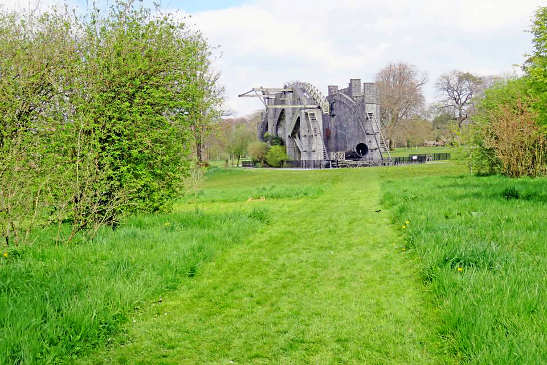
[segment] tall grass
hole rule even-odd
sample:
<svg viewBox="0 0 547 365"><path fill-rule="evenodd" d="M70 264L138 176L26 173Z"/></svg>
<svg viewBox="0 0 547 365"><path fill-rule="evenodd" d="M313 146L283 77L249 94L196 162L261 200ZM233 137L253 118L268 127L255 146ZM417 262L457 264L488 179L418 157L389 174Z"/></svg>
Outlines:
<svg viewBox="0 0 547 365"><path fill-rule="evenodd" d="M433 295L442 320L438 330L448 351L456 355L462 362L477 364L534 364L545 363L547 359L546 327L547 245L547 179L526 179L512 180L498 176L482 177L461 176L457 177L432 177L400 178L385 182L383 201L385 206L392 209L395 223L406 239L406 251L414 252L419 259L422 279Z"/></svg>
<svg viewBox="0 0 547 365"><path fill-rule="evenodd" d="M256 209L246 212L242 211L215 214L196 211L172 214L133 217L116 230L103 229L92 242L81 242L75 245L57 245L53 243L54 233L47 231L42 233L38 244L7 252L0 261L0 363L48 363L65 361L109 341L132 312L159 300L162 293L177 288L185 280L190 280L197 275L201 264L226 247L240 242L261 223L267 222L268 212Z"/></svg>

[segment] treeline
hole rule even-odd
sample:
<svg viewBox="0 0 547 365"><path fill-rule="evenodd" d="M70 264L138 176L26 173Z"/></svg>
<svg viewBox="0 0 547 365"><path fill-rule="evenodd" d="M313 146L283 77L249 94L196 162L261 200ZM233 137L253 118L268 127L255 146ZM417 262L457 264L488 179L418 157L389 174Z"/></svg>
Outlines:
<svg viewBox="0 0 547 365"><path fill-rule="evenodd" d="M212 121L219 117L220 91L216 84L217 76L210 69L210 49L200 33L193 30L181 19L148 10L131 0L116 0L108 11L93 9L82 15L66 10L53 9L38 14L0 13L0 214L0 233L7 245L31 240L33 230L37 227L54 224L58 226L58 240L71 240L79 230L92 233L103 224L116 224L122 214L139 211L149 212L168 209L172 198L179 194L191 167L190 156L199 154L206 133Z"/></svg>
<svg viewBox="0 0 547 365"><path fill-rule="evenodd" d="M510 176L536 176L546 174L547 151L547 7L541 7L534 14L531 30L533 37L533 51L522 67L525 76L505 78L494 76L482 76L456 70L440 76L435 85L439 95L436 101L426 109L423 88L428 79L425 73L421 73L413 66L402 63L389 65L380 71L376 77L381 103L381 118L384 130L392 147L423 145L465 144L471 147L469 157L470 165L474 172L481 174L501 173Z"/></svg>

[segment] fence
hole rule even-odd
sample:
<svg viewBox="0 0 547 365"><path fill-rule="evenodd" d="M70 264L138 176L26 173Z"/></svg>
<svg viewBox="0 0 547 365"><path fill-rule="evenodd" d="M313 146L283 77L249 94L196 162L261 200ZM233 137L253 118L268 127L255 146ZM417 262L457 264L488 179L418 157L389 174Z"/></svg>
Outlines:
<svg viewBox="0 0 547 365"><path fill-rule="evenodd" d="M434 153L432 157L434 158L431 158L435 161L440 160L449 160L451 157L450 153Z"/></svg>
<svg viewBox="0 0 547 365"><path fill-rule="evenodd" d="M371 160L345 161L313 160L291 160L283 162L282 167L285 168L319 169L335 167L360 167L377 165ZM450 153L435 153L433 154L417 154L401 157L392 157L393 165L422 164L431 161L450 160ZM242 167L256 167L256 163L249 160L244 160L240 162Z"/></svg>
<svg viewBox="0 0 547 365"><path fill-rule="evenodd" d="M415 164L419 164L424 163L428 161L432 161L449 160L450 158L450 153L436 153L432 154L417 154L401 157L393 157L393 165Z"/></svg>

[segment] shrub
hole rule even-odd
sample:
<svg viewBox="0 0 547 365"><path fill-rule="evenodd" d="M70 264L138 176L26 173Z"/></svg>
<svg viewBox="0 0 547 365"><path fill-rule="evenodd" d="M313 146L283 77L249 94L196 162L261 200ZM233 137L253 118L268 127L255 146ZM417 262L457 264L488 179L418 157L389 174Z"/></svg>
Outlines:
<svg viewBox="0 0 547 365"><path fill-rule="evenodd" d="M139 211L151 212L168 208L173 197L180 193L190 167L188 157L196 128L194 115L214 115L211 99L216 100L214 80L209 69L209 48L202 36L186 27L184 23L170 16L157 17L133 0L116 0L106 15L96 9L82 16L54 9L41 15L0 13L0 116L0 234L7 243L38 226L53 222L71 221L75 230L92 228L105 223L115 224L123 213Z"/></svg>
<svg viewBox="0 0 547 365"><path fill-rule="evenodd" d="M270 166L275 167L281 167L282 163L288 159L284 146L272 146L269 150L266 155L266 161Z"/></svg>
<svg viewBox="0 0 547 365"><path fill-rule="evenodd" d="M508 187L504 189L502 193L503 197L507 200L514 199L519 199L520 195L519 191L514 186L512 187Z"/></svg>
<svg viewBox="0 0 547 365"><path fill-rule="evenodd" d="M486 96L482 101L479 107L479 113L475 118L476 122L474 139L476 146L472 153L471 158L472 165L477 173L482 174L501 173L511 177L543 175L546 171L547 153L547 137L538 122L538 114L534 109L536 100L526 94L527 80L516 80L487 91Z"/></svg>
<svg viewBox="0 0 547 365"><path fill-rule="evenodd" d="M268 144L264 142L257 141L255 142L250 143L247 149L249 157L254 161L263 164L265 160L267 152L268 152L269 146Z"/></svg>

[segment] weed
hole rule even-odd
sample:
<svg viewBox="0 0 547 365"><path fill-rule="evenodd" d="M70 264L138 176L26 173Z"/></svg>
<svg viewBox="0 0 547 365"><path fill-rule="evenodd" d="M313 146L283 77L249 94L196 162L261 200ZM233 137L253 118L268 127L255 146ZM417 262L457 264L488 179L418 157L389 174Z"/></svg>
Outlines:
<svg viewBox="0 0 547 365"><path fill-rule="evenodd" d="M502 195L506 200L515 199L519 199L520 195L519 191L514 186L510 186L510 187L505 188L502 193Z"/></svg>

